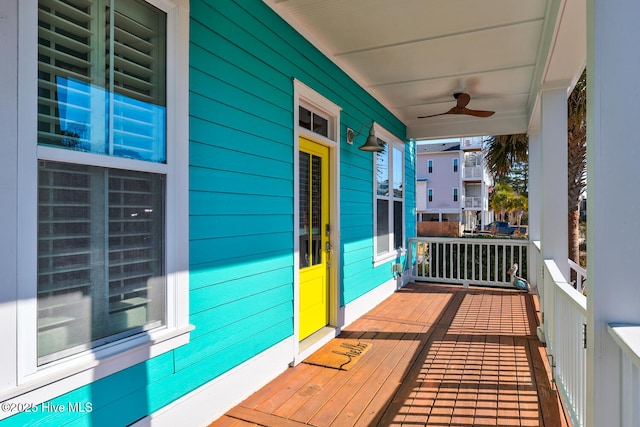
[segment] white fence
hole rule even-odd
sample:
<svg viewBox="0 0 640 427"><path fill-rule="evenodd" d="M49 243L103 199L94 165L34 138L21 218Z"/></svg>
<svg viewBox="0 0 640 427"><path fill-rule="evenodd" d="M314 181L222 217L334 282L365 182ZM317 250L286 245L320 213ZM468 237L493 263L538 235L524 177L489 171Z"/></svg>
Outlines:
<svg viewBox="0 0 640 427"><path fill-rule="evenodd" d="M489 239L471 238L461 239L439 238L415 238L409 240L409 245L413 270L413 281L428 281L442 283L457 283L465 286L476 285L512 287L511 277L506 273L516 262L520 268L516 276L527 277L527 255L529 242L525 240L509 239Z"/></svg>

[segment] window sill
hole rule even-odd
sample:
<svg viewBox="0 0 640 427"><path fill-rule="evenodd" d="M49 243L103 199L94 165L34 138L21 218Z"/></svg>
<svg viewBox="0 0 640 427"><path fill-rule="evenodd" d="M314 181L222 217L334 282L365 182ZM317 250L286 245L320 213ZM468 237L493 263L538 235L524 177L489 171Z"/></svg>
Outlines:
<svg viewBox="0 0 640 427"><path fill-rule="evenodd" d="M375 258L373 264L374 268L380 266L389 262L395 261L406 254L406 249L400 248L392 252L383 254Z"/></svg>
<svg viewBox="0 0 640 427"><path fill-rule="evenodd" d="M23 377L21 383L17 386L4 391L0 396L0 402L7 403L23 404L27 403L35 405L53 399L68 392L177 348L188 343L193 326L189 325L185 327L159 331L121 341L90 352L67 358L63 361L44 367L29 375ZM15 412L7 411L0 411L0 420L20 412L16 408Z"/></svg>

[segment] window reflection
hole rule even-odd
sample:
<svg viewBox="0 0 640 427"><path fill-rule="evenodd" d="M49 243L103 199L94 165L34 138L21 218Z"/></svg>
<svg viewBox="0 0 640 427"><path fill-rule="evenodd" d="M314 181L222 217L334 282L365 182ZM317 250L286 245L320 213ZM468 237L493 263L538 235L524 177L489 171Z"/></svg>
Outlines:
<svg viewBox="0 0 640 427"><path fill-rule="evenodd" d="M112 93L101 87L89 84L73 78L56 77L58 123L53 132L39 132L39 144L49 145L93 153L156 162L166 162L166 108L116 93Z"/></svg>

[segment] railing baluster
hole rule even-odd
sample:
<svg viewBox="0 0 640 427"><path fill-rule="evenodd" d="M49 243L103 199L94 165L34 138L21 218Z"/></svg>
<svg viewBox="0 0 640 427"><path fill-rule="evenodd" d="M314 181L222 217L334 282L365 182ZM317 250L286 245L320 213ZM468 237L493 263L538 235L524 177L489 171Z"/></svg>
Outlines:
<svg viewBox="0 0 640 427"><path fill-rule="evenodd" d="M475 252L476 244L472 244L471 247L471 252L472 258L471 256L472 271L471 280L475 280L476 278L476 267L475 263L476 257Z"/></svg>

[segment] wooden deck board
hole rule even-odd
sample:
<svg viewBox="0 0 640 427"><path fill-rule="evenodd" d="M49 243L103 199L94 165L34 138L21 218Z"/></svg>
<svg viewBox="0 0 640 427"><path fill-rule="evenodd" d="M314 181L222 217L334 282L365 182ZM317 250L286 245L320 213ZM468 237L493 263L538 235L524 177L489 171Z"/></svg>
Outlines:
<svg viewBox="0 0 640 427"><path fill-rule="evenodd" d="M372 343L371 349L348 372L304 364L291 368L211 425L216 427L261 425L268 426L454 426L568 426L567 420L550 381L545 349L536 338L537 318L537 303L531 295L509 290L475 289L435 285L411 284L396 293L344 330L341 337L351 336Z"/></svg>

